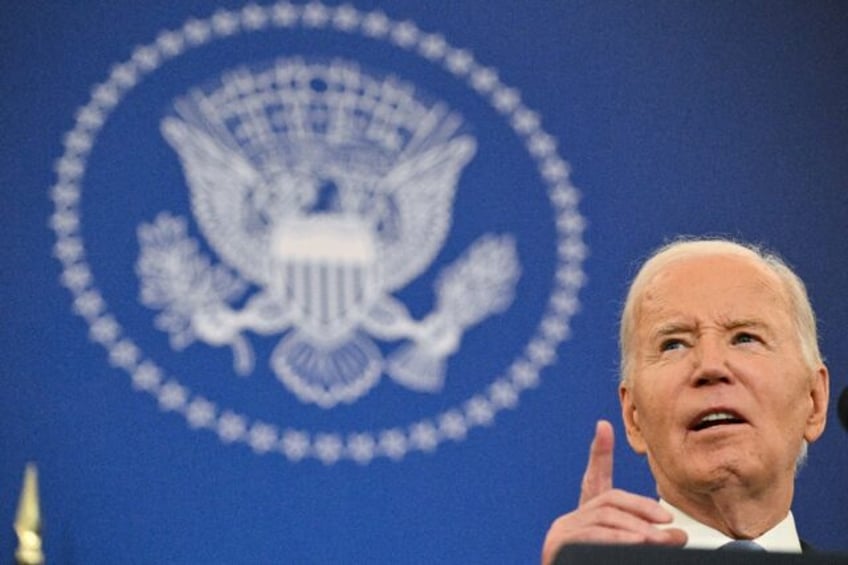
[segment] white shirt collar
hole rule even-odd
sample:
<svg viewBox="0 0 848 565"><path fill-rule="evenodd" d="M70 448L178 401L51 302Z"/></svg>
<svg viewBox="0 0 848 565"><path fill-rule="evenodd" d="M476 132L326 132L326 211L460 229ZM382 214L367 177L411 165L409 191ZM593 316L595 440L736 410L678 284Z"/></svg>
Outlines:
<svg viewBox="0 0 848 565"><path fill-rule="evenodd" d="M672 523L662 526L680 528L688 534L688 541L684 547L700 549L715 549L733 540L721 532L703 524L665 501L661 499L659 503L673 515ZM785 518L774 527L756 539L752 540L769 552L801 553L802 549L791 510Z"/></svg>

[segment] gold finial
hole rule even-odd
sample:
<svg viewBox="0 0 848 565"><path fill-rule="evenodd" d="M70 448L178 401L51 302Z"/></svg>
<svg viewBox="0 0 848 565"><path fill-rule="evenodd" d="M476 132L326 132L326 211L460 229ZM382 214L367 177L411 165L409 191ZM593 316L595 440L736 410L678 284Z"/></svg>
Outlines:
<svg viewBox="0 0 848 565"><path fill-rule="evenodd" d="M43 565L45 560L42 549L41 528L41 520L39 504L37 470L35 464L29 462L25 469L22 492L20 497L14 526L19 542L15 555L17 565Z"/></svg>

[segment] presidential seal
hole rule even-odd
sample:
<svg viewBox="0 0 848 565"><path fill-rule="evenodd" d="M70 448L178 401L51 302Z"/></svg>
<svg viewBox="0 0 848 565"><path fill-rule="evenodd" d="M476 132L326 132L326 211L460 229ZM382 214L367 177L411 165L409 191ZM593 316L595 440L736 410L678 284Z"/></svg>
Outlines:
<svg viewBox="0 0 848 565"><path fill-rule="evenodd" d="M577 307L586 248L581 239L585 223L577 209L578 196L553 137L542 130L540 117L523 104L518 91L503 84L494 69L480 65L471 54L412 24L348 6L280 3L217 13L206 19L193 19L138 48L98 85L67 136L53 191L56 255L63 265L62 283L72 292L75 311L88 322L91 338L107 350L111 364L127 372L134 388L155 398L163 410L183 415L191 428L212 430L225 443L246 443L257 453L278 452L293 461L314 457L328 464L344 459L366 463L377 457L400 459L412 451L433 451L442 441L463 439L471 428L491 424L500 410L515 407L522 391L536 385L541 369L553 363ZM138 160L138 170L109 176L109 191L127 189L134 204L125 211L136 251L121 250L102 277L90 256L109 257L116 239L82 229L81 201L102 202L106 190L100 145ZM106 296L132 287L137 303L126 315L136 329L134 338ZM259 32L314 34L318 39L281 49ZM514 167L485 182L482 171L505 166L498 156L511 144L522 152ZM478 132L483 111L499 118L508 143ZM409 66L391 67L365 47L378 45L404 53ZM180 78L148 95L128 96L165 71ZM509 345L485 354L486 362L464 360L466 345L480 352L496 339ZM139 147L130 152L119 128L137 122ZM447 77L463 88L465 95L440 96L435 86ZM243 47L259 42L262 56L239 60ZM535 322L526 328L526 312L536 312ZM486 374L472 374L471 366L487 366ZM547 220L537 220L541 205L547 207Z"/></svg>

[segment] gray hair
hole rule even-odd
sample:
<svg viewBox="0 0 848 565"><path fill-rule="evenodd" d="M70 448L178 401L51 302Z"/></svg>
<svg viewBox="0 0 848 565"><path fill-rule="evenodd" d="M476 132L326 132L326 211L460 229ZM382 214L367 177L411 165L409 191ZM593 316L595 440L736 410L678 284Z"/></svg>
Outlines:
<svg viewBox="0 0 848 565"><path fill-rule="evenodd" d="M804 362L811 368L823 362L819 348L816 320L804 283L779 255L755 245L719 238L684 238L676 239L653 252L643 264L631 283L621 315L619 340L620 350L620 377L622 383L627 383L631 377L633 352L631 345L635 328L636 311L646 286L662 269L672 262L684 258L709 255L733 255L752 258L775 273L784 286L790 301L791 315L797 330Z"/></svg>

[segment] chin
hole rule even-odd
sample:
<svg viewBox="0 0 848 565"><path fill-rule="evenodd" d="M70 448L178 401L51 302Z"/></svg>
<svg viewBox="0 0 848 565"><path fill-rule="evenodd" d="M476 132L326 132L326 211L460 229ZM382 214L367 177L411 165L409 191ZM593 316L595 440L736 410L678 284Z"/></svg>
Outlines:
<svg viewBox="0 0 848 565"><path fill-rule="evenodd" d="M690 466L686 473L687 482L695 492L709 493L714 492L735 484L741 484L747 482L746 477L755 476L755 471L737 457L722 458L718 457L711 457L701 465Z"/></svg>

